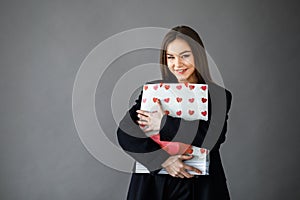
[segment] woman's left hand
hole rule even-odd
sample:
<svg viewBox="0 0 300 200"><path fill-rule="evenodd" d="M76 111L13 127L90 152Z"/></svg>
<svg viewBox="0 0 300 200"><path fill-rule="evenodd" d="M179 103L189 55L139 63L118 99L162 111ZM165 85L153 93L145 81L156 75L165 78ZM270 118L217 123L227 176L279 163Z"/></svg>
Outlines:
<svg viewBox="0 0 300 200"><path fill-rule="evenodd" d="M145 111L141 110L137 110L139 121L138 119L137 122L140 126L141 129L146 133L150 131L160 131L161 121L164 114L160 100L157 100L158 110L153 112Z"/></svg>

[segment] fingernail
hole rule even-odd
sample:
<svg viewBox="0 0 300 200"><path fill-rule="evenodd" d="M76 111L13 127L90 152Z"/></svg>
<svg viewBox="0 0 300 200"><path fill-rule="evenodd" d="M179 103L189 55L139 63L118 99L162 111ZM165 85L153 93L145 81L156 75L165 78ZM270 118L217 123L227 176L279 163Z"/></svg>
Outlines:
<svg viewBox="0 0 300 200"><path fill-rule="evenodd" d="M187 149L186 152L188 154L192 154L193 152L193 150L191 149Z"/></svg>

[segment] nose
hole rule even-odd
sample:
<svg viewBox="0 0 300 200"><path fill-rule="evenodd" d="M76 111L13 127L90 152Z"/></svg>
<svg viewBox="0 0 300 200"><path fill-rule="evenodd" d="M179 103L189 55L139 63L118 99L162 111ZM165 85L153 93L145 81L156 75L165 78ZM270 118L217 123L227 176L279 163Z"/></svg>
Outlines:
<svg viewBox="0 0 300 200"><path fill-rule="evenodd" d="M175 62L176 63L174 63L176 68L181 68L182 66L182 59L178 56L177 58L176 56Z"/></svg>

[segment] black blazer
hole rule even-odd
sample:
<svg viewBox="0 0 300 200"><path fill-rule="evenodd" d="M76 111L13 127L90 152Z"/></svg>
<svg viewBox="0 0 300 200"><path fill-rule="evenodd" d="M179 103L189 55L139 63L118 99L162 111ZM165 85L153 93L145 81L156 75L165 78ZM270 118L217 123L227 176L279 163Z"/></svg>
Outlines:
<svg viewBox="0 0 300 200"><path fill-rule="evenodd" d="M209 170L210 176L216 177L216 182L222 182L226 184L226 180L219 152L220 145L225 141L225 136L227 129L227 125L228 113L230 108L232 97L231 93L227 90L213 83L208 83L208 92L209 96L208 101L208 121L199 120L189 121L183 119L165 115L162 120L160 132L161 141L173 141L187 143L196 146L210 149L210 166ZM138 119L136 110L140 109L142 96L142 91L136 101L136 104L132 106L121 121L117 131L117 135L120 146L133 158L147 167L151 174L156 174L162 168L161 165L170 155L159 147L160 146L150 138L146 137L143 131L139 127L136 121ZM158 81L148 83L157 83Z"/></svg>

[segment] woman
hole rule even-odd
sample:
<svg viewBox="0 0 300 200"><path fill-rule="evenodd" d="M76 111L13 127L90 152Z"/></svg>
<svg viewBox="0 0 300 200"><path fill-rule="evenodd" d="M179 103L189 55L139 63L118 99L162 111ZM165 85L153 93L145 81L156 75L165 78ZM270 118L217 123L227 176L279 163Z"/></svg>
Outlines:
<svg viewBox="0 0 300 200"><path fill-rule="evenodd" d="M162 109L155 113L151 113L140 110L142 92L134 105L126 114L121 121L117 133L120 146L130 155L136 160L148 168L151 174L139 174L133 173L128 193L127 199L153 199L157 200L162 199L189 199L211 200L211 199L222 200L230 199L219 151L220 146L225 140L225 134L227 130L227 116L231 103L231 93L227 90L213 83L209 73L206 54L204 46L198 34L192 28L185 26L177 26L167 33L162 43L160 58L162 77L164 83L197 83L208 84L209 91L208 108L209 117L207 121L200 120L188 121L180 118L172 117L163 113ZM147 131L157 131L160 135L160 140L167 141L178 142L184 144L190 144L199 147L204 144L205 138L217 133L218 137L210 151L210 156L209 175L192 175L186 170L191 170L201 174L200 170L188 165L182 161L190 159L193 157L184 154L172 155L162 149L160 145L152 139L144 136ZM167 175L157 174L163 167L168 173ZM175 136L176 141L172 140ZM158 100L158 106L161 106Z"/></svg>

